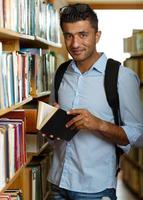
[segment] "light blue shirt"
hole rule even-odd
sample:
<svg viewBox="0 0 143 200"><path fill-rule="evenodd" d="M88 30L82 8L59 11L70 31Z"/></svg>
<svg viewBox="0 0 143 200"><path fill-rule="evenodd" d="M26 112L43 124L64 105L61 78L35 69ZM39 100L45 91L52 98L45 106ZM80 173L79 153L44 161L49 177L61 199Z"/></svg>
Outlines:
<svg viewBox="0 0 143 200"><path fill-rule="evenodd" d="M54 141L54 153L52 165L49 173L48 180L54 184L72 191L92 193L102 191L106 188L116 188L116 163L115 146L111 143L99 138L96 134L86 130L80 130L73 138L70 142L60 141ZM58 96L60 107L65 110L68 110L72 108L84 108L89 110L94 115L102 119L110 122L114 122L113 115L111 110L107 102L105 94L103 81L104 81L105 68L107 60L106 54L103 54L92 67L86 72L82 74L76 66L73 60L71 64L70 64L62 80L59 90L59 96ZM141 105L139 94L139 80L135 73L126 67L121 66L119 71L118 86L122 119L125 125L123 126L131 145L141 140L143 132L143 111ZM54 103L54 95L51 95L52 100Z"/></svg>

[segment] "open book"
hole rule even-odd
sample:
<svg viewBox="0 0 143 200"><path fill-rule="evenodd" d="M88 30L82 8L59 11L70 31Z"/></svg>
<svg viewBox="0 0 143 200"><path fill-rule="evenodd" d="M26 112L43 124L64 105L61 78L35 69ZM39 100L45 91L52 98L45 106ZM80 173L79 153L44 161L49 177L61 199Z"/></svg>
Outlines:
<svg viewBox="0 0 143 200"><path fill-rule="evenodd" d="M72 129L65 126L68 121L72 119L73 116L71 115L67 115L66 111L63 110L59 108L57 108L41 101L39 101L38 107L37 122L37 126L36 128L42 132L50 136L51 135L52 135L56 138L59 138L67 141L71 140L74 135L78 132L78 130Z"/></svg>

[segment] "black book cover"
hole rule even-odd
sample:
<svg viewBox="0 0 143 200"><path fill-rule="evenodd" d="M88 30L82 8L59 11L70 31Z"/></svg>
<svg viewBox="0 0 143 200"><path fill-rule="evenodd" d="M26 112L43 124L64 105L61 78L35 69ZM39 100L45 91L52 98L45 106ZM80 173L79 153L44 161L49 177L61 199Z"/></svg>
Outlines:
<svg viewBox="0 0 143 200"><path fill-rule="evenodd" d="M68 115L65 111L59 108L59 109L52 106L43 102L39 102L44 105L45 109L43 109L45 113L46 111L46 104L51 110L50 109L49 114L47 110L47 120L45 124L42 127L38 128L37 129L41 130L39 131L50 136L51 135L55 136L53 137L56 138L60 138L60 139L68 141L72 139L72 137L79 131L75 129L68 128L65 126L67 122L71 120L73 117L72 115ZM51 117L48 117L48 114L51 115ZM39 113L40 105L39 107L38 111ZM52 109L52 115L50 113ZM38 122L38 117L37 120ZM53 110L54 108L54 112Z"/></svg>

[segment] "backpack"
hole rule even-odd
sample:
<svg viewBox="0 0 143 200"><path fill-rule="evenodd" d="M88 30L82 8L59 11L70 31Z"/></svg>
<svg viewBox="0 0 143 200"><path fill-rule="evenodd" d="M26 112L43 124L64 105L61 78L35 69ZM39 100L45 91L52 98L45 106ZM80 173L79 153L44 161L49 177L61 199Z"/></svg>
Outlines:
<svg viewBox="0 0 143 200"><path fill-rule="evenodd" d="M107 61L105 72L104 85L107 101L112 110L114 118L114 121L116 125L122 125L123 123L121 119L119 102L118 87L117 89L118 76L119 68L121 64L121 63L117 61L110 58ZM67 69L68 65L70 64L71 60L68 60L60 65L55 74L54 84L55 88L55 99L57 103L58 101L58 90L64 74ZM120 156L123 154L123 150L119 147L116 145L115 144L116 149L117 163L119 165ZM119 167L117 171L118 173L119 169Z"/></svg>

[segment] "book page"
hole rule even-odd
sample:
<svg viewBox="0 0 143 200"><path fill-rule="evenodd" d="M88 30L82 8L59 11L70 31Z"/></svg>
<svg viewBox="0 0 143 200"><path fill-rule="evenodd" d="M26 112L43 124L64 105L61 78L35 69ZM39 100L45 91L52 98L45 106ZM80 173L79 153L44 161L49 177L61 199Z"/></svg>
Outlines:
<svg viewBox="0 0 143 200"><path fill-rule="evenodd" d="M37 127L36 127L39 131L46 123L53 115L53 114L59 109L55 107L41 101L39 101L38 109L37 120Z"/></svg>

